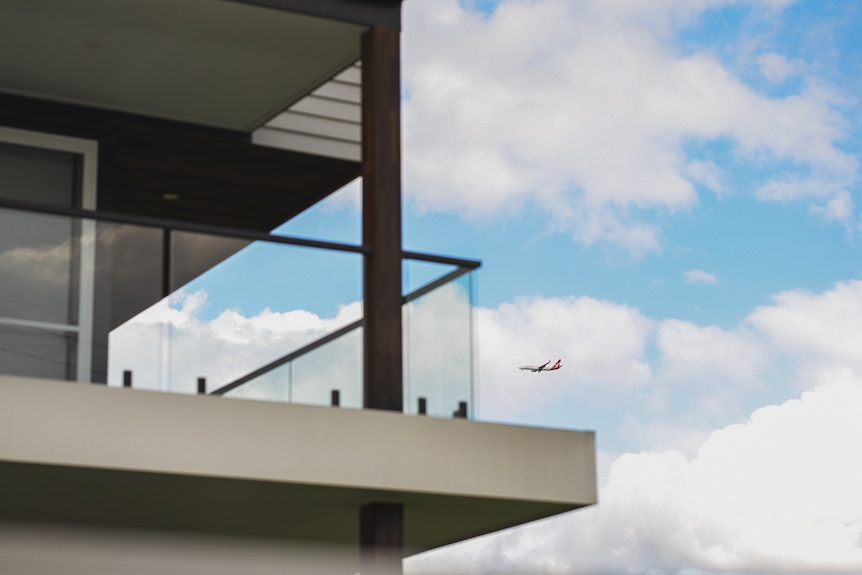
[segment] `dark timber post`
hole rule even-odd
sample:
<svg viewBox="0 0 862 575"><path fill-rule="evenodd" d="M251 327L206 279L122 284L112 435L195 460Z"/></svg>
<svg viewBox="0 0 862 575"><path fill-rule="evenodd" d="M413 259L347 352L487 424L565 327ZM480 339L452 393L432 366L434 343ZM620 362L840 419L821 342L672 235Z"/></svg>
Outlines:
<svg viewBox="0 0 862 575"><path fill-rule="evenodd" d="M363 242L370 251L365 255L364 272L364 408L403 411L401 293L401 173L400 150L400 60L399 31L372 26L362 37L362 124Z"/></svg>
<svg viewBox="0 0 862 575"><path fill-rule="evenodd" d="M364 262L364 408L403 411L401 240L400 77L400 32L396 29L372 27L362 36L362 165L363 187L363 243L368 250ZM403 503L370 502L360 508L361 575L401 575L403 547Z"/></svg>
<svg viewBox="0 0 862 575"><path fill-rule="evenodd" d="M371 503L360 507L360 536L361 552L360 567L362 575L402 575L403 523L403 506L399 503Z"/></svg>

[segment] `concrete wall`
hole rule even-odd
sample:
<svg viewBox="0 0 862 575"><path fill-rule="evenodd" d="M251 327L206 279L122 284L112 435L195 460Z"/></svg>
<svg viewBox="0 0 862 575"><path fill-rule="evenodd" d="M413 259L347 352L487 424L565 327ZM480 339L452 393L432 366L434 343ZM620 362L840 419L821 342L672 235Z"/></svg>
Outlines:
<svg viewBox="0 0 862 575"><path fill-rule="evenodd" d="M158 527L162 517L177 515L166 528L232 530L243 521L257 524L248 528L254 533L271 531L274 536L306 534L310 520L322 518L318 509L333 508L333 519L314 538L326 539L338 521L351 523L335 540L348 541L355 536L352 514L364 502L385 500L405 502L409 540L417 550L596 503L594 434L587 432L512 426L464 420L409 416L391 412L294 405L207 396L181 395L43 380L0 376L0 466L0 488L21 494L9 508L13 519L29 519L27 504L20 499L55 500L54 507L67 509L65 520L130 525L145 514L147 527ZM205 492L233 512L218 514L199 500ZM267 512L247 510L278 500L283 509L266 520ZM106 486L134 485L138 495L127 489L106 499ZM117 508L116 517L107 512L97 514L83 502L89 497L95 506ZM78 487L62 498L52 492L73 481ZM51 521L51 510L42 509L35 519ZM53 485L31 494L27 485ZM79 509L68 499L82 497ZM143 493L149 499L145 506L138 500ZM178 505L187 507L184 514L176 511ZM297 506L309 514L303 520Z"/></svg>

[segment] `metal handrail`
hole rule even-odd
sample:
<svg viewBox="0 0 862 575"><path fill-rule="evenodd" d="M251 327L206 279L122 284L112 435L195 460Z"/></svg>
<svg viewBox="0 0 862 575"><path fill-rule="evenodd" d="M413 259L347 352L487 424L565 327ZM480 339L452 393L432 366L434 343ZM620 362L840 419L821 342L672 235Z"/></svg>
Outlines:
<svg viewBox="0 0 862 575"><path fill-rule="evenodd" d="M99 211L70 207L41 204L8 199L0 199L0 208L10 209L110 222L171 230L220 236L253 241L263 241L297 246L356 253L369 253L370 249L365 246L290 236L277 235L250 230L151 217L107 211Z"/></svg>
<svg viewBox="0 0 862 575"><path fill-rule="evenodd" d="M97 211L80 208L35 203L5 198L0 198L0 208L72 217L85 218L94 220L187 232L229 237L253 241L262 241L297 246L345 252L369 254L373 250L368 246L266 233L249 230L144 216L101 210ZM402 254L402 259L422 261L476 269L481 266L481 261L406 250Z"/></svg>

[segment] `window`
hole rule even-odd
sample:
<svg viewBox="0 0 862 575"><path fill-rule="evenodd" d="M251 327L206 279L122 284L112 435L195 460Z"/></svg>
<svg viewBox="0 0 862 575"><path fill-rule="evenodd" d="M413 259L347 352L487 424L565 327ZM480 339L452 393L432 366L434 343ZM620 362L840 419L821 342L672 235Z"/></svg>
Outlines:
<svg viewBox="0 0 862 575"><path fill-rule="evenodd" d="M94 268L94 223L75 218L0 208L0 371L7 374L85 381L90 381ZM0 198L71 207L95 208L97 143L91 141L0 127Z"/></svg>

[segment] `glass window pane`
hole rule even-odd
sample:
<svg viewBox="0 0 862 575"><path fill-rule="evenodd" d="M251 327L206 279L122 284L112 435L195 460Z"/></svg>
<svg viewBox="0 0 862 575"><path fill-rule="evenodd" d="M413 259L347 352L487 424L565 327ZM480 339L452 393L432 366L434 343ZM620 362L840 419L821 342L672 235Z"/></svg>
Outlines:
<svg viewBox="0 0 862 575"><path fill-rule="evenodd" d="M70 207L76 204L76 198L79 185L77 171L80 156L72 153L28 147L0 142L0 197L25 201Z"/></svg>
<svg viewBox="0 0 862 575"><path fill-rule="evenodd" d="M3 374L56 379L70 379L75 375L76 342L76 334L66 334L43 329L0 324L0 368Z"/></svg>
<svg viewBox="0 0 862 575"><path fill-rule="evenodd" d="M14 210L0 209L0 317L68 324L74 322L76 311L76 296L72 280L77 270L73 256L77 248L77 240L73 234L74 222L66 217L31 213Z"/></svg>

